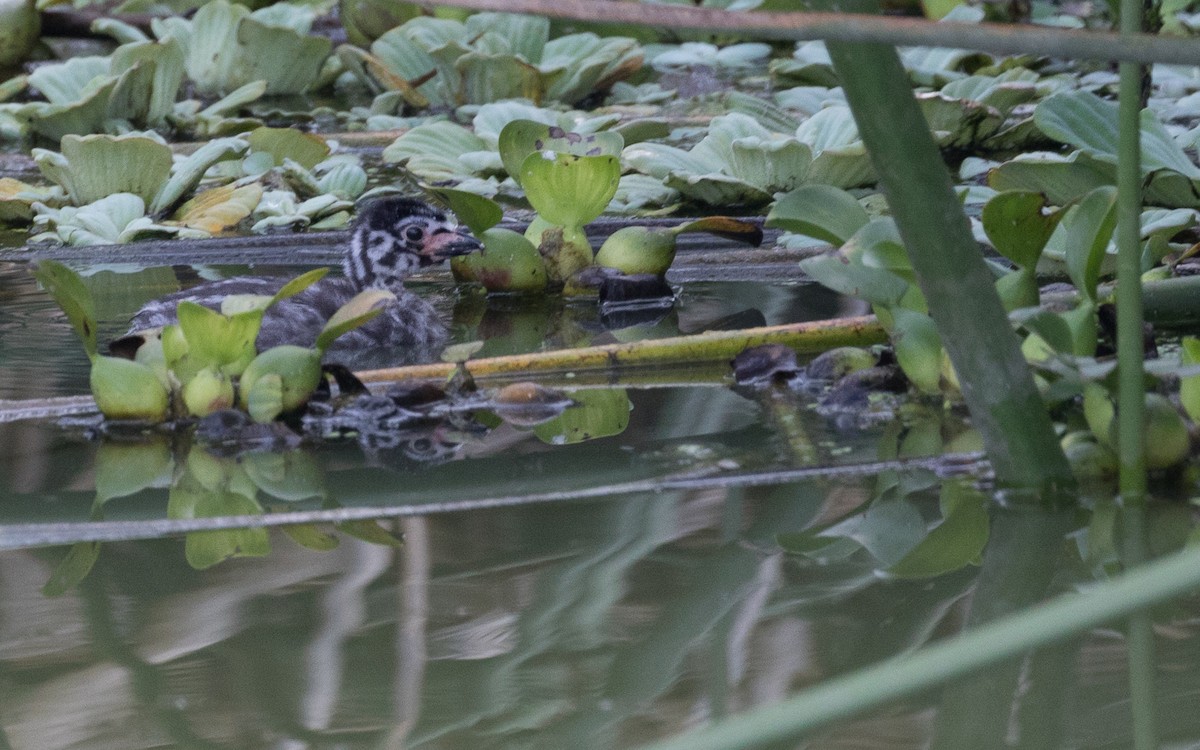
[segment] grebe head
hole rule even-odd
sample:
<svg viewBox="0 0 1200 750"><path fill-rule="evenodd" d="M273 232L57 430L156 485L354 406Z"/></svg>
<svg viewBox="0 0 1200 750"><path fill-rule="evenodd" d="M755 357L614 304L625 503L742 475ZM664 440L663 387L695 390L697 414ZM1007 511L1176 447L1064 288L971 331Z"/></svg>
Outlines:
<svg viewBox="0 0 1200 750"><path fill-rule="evenodd" d="M361 288L398 286L418 268L438 263L451 257L481 250L483 245L464 227L460 227L452 216L419 200L405 197L389 197L375 200L363 207L353 227L349 250L344 261L345 275Z"/></svg>

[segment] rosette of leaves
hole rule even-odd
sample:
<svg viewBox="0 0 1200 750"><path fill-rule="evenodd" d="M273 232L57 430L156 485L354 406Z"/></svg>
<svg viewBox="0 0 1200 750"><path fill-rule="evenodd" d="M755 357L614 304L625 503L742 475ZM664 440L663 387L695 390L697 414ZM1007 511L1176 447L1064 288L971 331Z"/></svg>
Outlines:
<svg viewBox="0 0 1200 750"><path fill-rule="evenodd" d="M1069 145L1076 150L1065 155L1045 153L1024 154L990 170L988 184L998 190L1028 190L1045 193L1052 204L1064 206L1101 186L1116 184L1117 145L1117 105L1084 90L1055 94L1040 102L1034 111L1033 121L1039 131L1055 141ZM1141 170L1145 180L1144 199L1147 204L1171 208L1200 208L1200 169L1184 151L1184 147L1172 137L1152 110L1146 109L1141 112Z"/></svg>
<svg viewBox="0 0 1200 750"><path fill-rule="evenodd" d="M30 102L21 106L15 113L37 134L56 141L65 135L128 131L132 127L162 128L172 113L184 73L184 49L178 40L168 38L158 42L139 41L121 45L109 57L91 56L73 58L65 62L42 66L29 75L29 84L45 97L45 102Z"/></svg>
<svg viewBox="0 0 1200 750"><path fill-rule="evenodd" d="M185 71L199 94L223 96L255 81L265 81L267 95L294 94L304 92L317 81L324 65L333 50L329 39L308 34L316 15L310 10L281 2L252 12L243 5L230 3L225 0L214 0L202 5L190 20L176 16L152 20L152 30L161 41L173 37L183 46Z"/></svg>
<svg viewBox="0 0 1200 750"><path fill-rule="evenodd" d="M444 119L414 126L382 151L384 160L401 164L414 174L430 182L456 182L460 188L491 196L502 188L499 179L508 174L505 163L499 153L500 132L511 122L521 120L533 121L568 132L589 135L608 130L620 120L614 115L591 116L579 111L563 112L540 108L527 103L510 101L480 106L470 129Z"/></svg>
<svg viewBox="0 0 1200 750"><path fill-rule="evenodd" d="M574 274L596 263L626 273L664 275L674 257L677 234L702 230L758 245L762 232L752 225L725 217L710 217L671 228L628 227L612 235L596 256L582 228L602 213L614 196L621 169L616 157L624 144L619 132L575 133L530 120L515 120L506 125L499 137L499 154L506 169L518 175L528 199L538 214L523 236L495 226L503 216L500 207L491 200L459 190L435 189L484 243L484 253L452 259L451 266L458 281L476 281L495 292L536 292L568 286Z"/></svg>
<svg viewBox="0 0 1200 750"><path fill-rule="evenodd" d="M848 108L835 106L822 110L804 122L790 135L769 130L748 114L734 113L714 118L705 137L689 151L661 143L641 143L624 149L623 158L627 166L659 179L689 200L715 206L760 206L770 202L774 193L788 191L807 183L832 184L841 187L853 187L874 182L874 174Z"/></svg>
<svg viewBox="0 0 1200 750"><path fill-rule="evenodd" d="M957 390L957 379L941 342L894 222L889 217L871 218L853 195L829 186L809 185L782 197L767 216L767 225L806 235L839 246L837 253L801 260L801 268L818 282L838 292L869 301L881 321L888 329L899 365L917 389L930 395ZM1035 272L1045 252L1057 246L1065 255L1067 272L1082 298L1074 311L1018 316L1026 334L1023 350L1032 363L1053 356L1081 357L1094 355L1097 342L1096 313L1101 266L1115 221L1115 191L1107 188L1092 194L1069 211L1048 211L1044 197L1034 193L1013 192L997 194L983 209L981 226L997 251L1017 267L991 262L998 291L1008 310L1037 309L1038 293Z"/></svg>
<svg viewBox="0 0 1200 750"><path fill-rule="evenodd" d="M545 262L549 286L556 288L564 284L576 273L593 264L594 252L583 228L603 212L616 193L621 173L619 154L624 141L618 133L576 134L528 121L513 121L500 134L500 154L507 168L516 170L515 176L537 216L525 233Z"/></svg>
<svg viewBox="0 0 1200 750"><path fill-rule="evenodd" d="M182 416L201 417L239 404L257 422L267 422L304 406L321 381L321 356L337 337L374 318L395 297L385 290L366 290L350 300L331 317L311 348L283 344L259 353L255 344L265 311L276 302L298 293L325 275L328 269L313 270L287 283L274 296L236 295L225 298L219 312L188 301L180 301L177 311L178 323L165 327L158 337L147 335L132 359L98 354L96 308L90 292L76 273L58 262L43 261L33 270L35 276L64 312L91 360L90 385L99 409L107 418L159 422Z"/></svg>
<svg viewBox="0 0 1200 750"><path fill-rule="evenodd" d="M65 243L81 245L123 242L149 235L173 235L190 229L204 236L247 217L263 193L260 185L222 186L196 196L172 216L171 223L159 223L154 219L167 215L198 185L206 172L215 162L244 153L249 145L239 137L213 140L176 163L171 148L152 135L131 134L122 136L96 135L64 135L58 152L35 148L32 155L44 176L60 187L69 206L58 208L34 201L35 225L53 230L52 237Z"/></svg>
<svg viewBox="0 0 1200 750"><path fill-rule="evenodd" d="M491 291L539 292L545 289L561 289L572 275L593 264L594 253L583 227L601 214L615 195L621 171L618 155L624 143L620 134L608 132L580 134L532 120L514 120L505 125L498 138L499 155L504 168L514 175L538 215L523 235L493 226L502 216L499 207L487 199L458 191L440 191L451 203L456 212L483 241L486 249L476 258L455 258L451 266L460 281L478 281ZM490 203L494 208L479 208Z"/></svg>
<svg viewBox="0 0 1200 750"><path fill-rule="evenodd" d="M478 13L463 21L419 16L382 35L371 44L369 52L350 45L340 46L337 53L347 68L378 92L398 91L413 109L479 104L514 98L530 99L536 103L555 101L572 104L633 74L642 66L642 51L635 40L623 37L602 37L586 32L550 39L550 21L541 17L496 13Z"/></svg>

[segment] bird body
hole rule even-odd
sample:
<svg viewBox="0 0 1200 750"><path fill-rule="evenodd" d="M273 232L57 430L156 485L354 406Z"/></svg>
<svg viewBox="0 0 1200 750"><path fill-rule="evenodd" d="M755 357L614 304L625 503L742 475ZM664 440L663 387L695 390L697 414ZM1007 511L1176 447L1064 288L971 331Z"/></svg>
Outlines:
<svg viewBox="0 0 1200 750"><path fill-rule="evenodd" d="M374 351L375 355L365 359L411 362L432 358L444 344L448 334L439 314L429 302L404 287L403 280L419 268L482 248L482 244L443 212L415 199L390 197L367 203L355 223L343 263L343 276L326 276L292 297L280 300L266 311L256 343L259 352L284 343L310 347L330 317L344 304L364 289L381 288L392 292L396 298L382 313L364 325L338 338L328 351L341 360L364 361L363 352ZM284 279L249 277L221 280L167 295L145 305L131 321L130 335L175 323L177 304L185 299L218 311L227 296L247 294L272 296L286 283Z"/></svg>

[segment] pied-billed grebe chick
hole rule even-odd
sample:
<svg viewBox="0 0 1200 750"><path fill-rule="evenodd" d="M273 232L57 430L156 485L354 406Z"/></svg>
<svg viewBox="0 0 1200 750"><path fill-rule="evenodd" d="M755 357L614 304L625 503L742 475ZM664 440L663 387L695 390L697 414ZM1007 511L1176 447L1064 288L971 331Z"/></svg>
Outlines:
<svg viewBox="0 0 1200 750"><path fill-rule="evenodd" d="M266 311L256 343L260 351L283 343L310 347L329 318L344 304L365 288L383 288L395 293L396 299L381 315L336 340L330 351L343 356L359 351L404 348L412 351L395 360L413 361L434 356L447 338L447 329L431 304L404 287L403 281L417 269L483 248L480 242L443 211L413 198L390 197L374 200L363 207L353 227L343 264L344 277L325 277L293 297L281 300ZM176 322L176 306L184 299L218 310L224 297L241 294L274 295L287 280L282 278L241 277L214 282L168 295L145 305L131 321L130 335Z"/></svg>

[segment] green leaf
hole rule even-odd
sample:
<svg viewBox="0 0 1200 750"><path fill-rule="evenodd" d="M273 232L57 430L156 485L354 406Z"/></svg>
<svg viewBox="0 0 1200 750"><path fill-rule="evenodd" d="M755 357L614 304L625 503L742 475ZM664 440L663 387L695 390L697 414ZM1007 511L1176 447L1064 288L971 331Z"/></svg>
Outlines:
<svg viewBox="0 0 1200 750"><path fill-rule="evenodd" d="M942 345L936 326L931 318L927 315L901 307L894 307L890 309L893 319L891 335L898 363L905 374L921 392L931 394L940 394Z"/></svg>
<svg viewBox="0 0 1200 750"><path fill-rule="evenodd" d="M303 291L327 275L330 269L325 267L310 270L294 278L285 284L274 296L271 300L271 304L293 296Z"/></svg>
<svg viewBox="0 0 1200 750"><path fill-rule="evenodd" d="M157 214L166 211L178 203L181 198L197 186L209 168L217 162L246 152L249 147L246 141L240 138L220 138L206 143L182 161L176 168L174 173L161 188L150 205L150 213ZM257 193L261 197L261 187ZM243 186L243 190L252 186Z"/></svg>
<svg viewBox="0 0 1200 750"><path fill-rule="evenodd" d="M340 540L334 535L324 531L314 524L283 525L280 530L301 547L318 551L329 551L339 546Z"/></svg>
<svg viewBox="0 0 1200 750"><path fill-rule="evenodd" d="M933 578L973 564L978 564L989 537L990 525L986 498L978 491L961 482L948 482L943 485L941 498L944 520L901 560L890 568L888 572L900 578Z"/></svg>
<svg viewBox="0 0 1200 750"><path fill-rule="evenodd" d="M1089 92L1081 90L1056 94L1039 103L1034 113L1034 121L1040 129L1052 138L1076 147L1097 158L1115 163L1118 143L1117 104L1106 101ZM1143 174L1165 169L1177 172L1193 180L1200 179L1200 169L1187 156L1162 125L1153 111L1146 109L1140 116L1141 165Z"/></svg>
<svg viewBox="0 0 1200 750"><path fill-rule="evenodd" d="M1019 317L1020 323L1029 331L1036 334L1050 346L1056 352L1068 354L1074 351L1074 343L1072 333L1068 323L1059 315L1045 310L1033 310L1031 315Z"/></svg>
<svg viewBox="0 0 1200 750"><path fill-rule="evenodd" d="M1180 401L1186 413L1193 422L1200 422L1200 375L1181 377L1180 390ZM1193 365L1200 364L1200 338L1193 336L1184 336L1181 341L1181 363L1185 365Z"/></svg>
<svg viewBox="0 0 1200 750"><path fill-rule="evenodd" d="M259 527L240 528L186 533L185 544L185 558L190 566L198 570L206 569L234 557L262 557L270 554L270 543L267 529ZM191 518L210 518L230 516L254 516L262 514L262 508L256 501L238 492L203 492L195 501Z"/></svg>
<svg viewBox="0 0 1200 750"><path fill-rule="evenodd" d="M254 311L228 316L188 300L182 300L176 308L179 327L187 341L189 373L177 373L185 383L192 374L207 367L232 375L240 375L256 354L255 343L262 323L262 311Z"/></svg>
<svg viewBox="0 0 1200 750"><path fill-rule="evenodd" d="M384 528L376 521L364 519L343 522L336 525L337 529L353 537L378 545L397 548L403 546L403 541Z"/></svg>
<svg viewBox="0 0 1200 750"><path fill-rule="evenodd" d="M265 152L271 154L276 166L282 165L285 159L290 159L310 170L329 156L330 148L323 138L314 134L302 132L291 128L279 128L259 127L246 136L250 147L254 152Z"/></svg>
<svg viewBox="0 0 1200 750"><path fill-rule="evenodd" d="M1082 152L1076 152L1065 159L1057 155L1041 154L1009 161L991 170L988 174L988 185L998 191L1029 191L1043 193L1052 205L1064 206L1076 200L1097 187L1115 184L1115 166L1098 160Z"/></svg>
<svg viewBox="0 0 1200 750"><path fill-rule="evenodd" d="M293 345L280 345L258 354L241 375L239 403L248 410L256 421L269 422L281 413L293 411L305 405L321 381L320 351Z"/></svg>
<svg viewBox="0 0 1200 750"><path fill-rule="evenodd" d="M506 99L527 99L537 101L542 100L544 80L537 68L509 54L482 54L473 52L457 57L454 67L458 75L460 101L464 104L481 104Z"/></svg>
<svg viewBox="0 0 1200 750"><path fill-rule="evenodd" d="M548 280L545 261L531 242L519 233L498 226L477 234L484 245L484 252L452 258L450 265L458 281L474 281L483 285L488 291L537 293L545 290Z"/></svg>
<svg viewBox="0 0 1200 750"><path fill-rule="evenodd" d="M63 264L53 260L41 260L32 265L32 274L63 311L72 327L80 339L89 358L95 357L97 353L96 333L97 327L95 304L91 294L78 274Z"/></svg>
<svg viewBox="0 0 1200 750"><path fill-rule="evenodd" d="M415 174L425 179L435 182L452 178L462 179L471 173L458 161L463 154L490 149L488 144L466 128L451 122L442 120L417 126L403 134L383 150L382 157L385 162L405 164Z"/></svg>
<svg viewBox="0 0 1200 750"><path fill-rule="evenodd" d="M572 154L582 156L610 155L619 157L624 146L624 138L618 133L609 131L585 134L570 132L561 127L531 120L521 119L509 122L499 133L498 149L505 168L510 175L519 178L521 167L531 154L549 151L561 154Z"/></svg>
<svg viewBox="0 0 1200 750"><path fill-rule="evenodd" d="M1058 223L1062 212L1043 213L1046 203L1045 195L1033 192L1009 191L996 195L984 205L981 218L984 230L997 251L1020 267L1035 268L1042 251Z"/></svg>
<svg viewBox="0 0 1200 750"><path fill-rule="evenodd" d="M576 403L557 417L534 427L534 434L545 443L556 445L573 444L604 437L620 434L628 427L631 403L625 390L621 388L568 391L567 395Z"/></svg>
<svg viewBox="0 0 1200 750"><path fill-rule="evenodd" d="M850 517L821 532L820 537L842 537L852 539L869 551L883 567L888 567L902 560L908 552L918 545L926 534L926 526L918 509L909 501L902 499L879 499L872 503L865 513Z"/></svg>
<svg viewBox="0 0 1200 750"><path fill-rule="evenodd" d="M132 495L152 486L165 486L169 484L174 470L174 461L168 444L163 439L144 442L122 442L106 440L101 442L97 448L95 459L95 505L100 506L112 499Z"/></svg>
<svg viewBox="0 0 1200 750"><path fill-rule="evenodd" d="M101 412L109 419L160 422L165 420L169 413L169 396L154 370L143 364L127 359L104 356L94 356L90 373L90 384L93 395Z"/></svg>
<svg viewBox="0 0 1200 750"><path fill-rule="evenodd" d="M787 193L773 205L766 219L766 226L817 238L839 247L870 221L867 212L852 195L840 189L827 185L806 185Z"/></svg>
<svg viewBox="0 0 1200 750"><path fill-rule="evenodd" d="M111 74L120 75L136 66L145 66L149 75L141 77L135 90L130 91L130 101L120 102L119 88L110 104L110 115L159 128L166 124L167 117L173 113L176 98L185 75L184 62L185 54L182 46L178 40L169 37L159 42L145 41L119 46L112 54ZM124 107L123 111L113 111L114 107Z"/></svg>
<svg viewBox="0 0 1200 750"><path fill-rule="evenodd" d="M998 279L995 285L1005 310L1009 312L1017 309L1039 305L1039 289L1035 267L1023 267L1006 274Z"/></svg>
<svg viewBox="0 0 1200 750"><path fill-rule="evenodd" d="M463 24L471 37L487 32L496 34L502 38L511 52L528 62L535 63L541 60L545 47L550 35L550 23L548 19L540 16L509 13L496 13L487 12L472 14Z"/></svg>
<svg viewBox="0 0 1200 750"><path fill-rule="evenodd" d="M839 293L865 300L873 304L889 306L898 304L910 286L904 279L888 271L862 266L840 255L821 255L799 261L801 269L819 283Z"/></svg>
<svg viewBox="0 0 1200 750"><path fill-rule="evenodd" d="M367 289L360 292L339 308L324 326L315 343L315 348L322 353L340 336L370 321L383 312L387 305L395 304L396 300L394 293L384 289Z"/></svg>
<svg viewBox="0 0 1200 750"><path fill-rule="evenodd" d="M1080 293L1093 302L1097 301L1096 292L1102 265L1116 222L1116 197L1117 191L1115 187L1104 187L1094 190L1084 197L1079 205L1068 211L1062 222L1062 240L1068 272Z"/></svg>
<svg viewBox="0 0 1200 750"><path fill-rule="evenodd" d="M62 155L40 149L33 150L34 158L43 174L66 190L75 205L82 206L117 193L130 193L138 196L146 204L151 203L170 174L173 163L171 149L167 145L143 136L66 135L61 142Z"/></svg>
<svg viewBox="0 0 1200 750"><path fill-rule="evenodd" d="M426 187L430 192L445 200L451 210L475 235L479 236L499 223L503 218L503 209L499 204L489 198L459 189L441 187Z"/></svg>
<svg viewBox="0 0 1200 750"><path fill-rule="evenodd" d="M268 81L267 94L293 94L302 92L315 81L332 48L330 39L308 35L297 18L292 25L270 16L270 8L251 13L245 6L217 0L202 5L189 22L171 24L155 21L153 25L156 35L162 38L169 34L184 37L187 50L186 70L198 93L208 96L226 94L254 81ZM302 14L311 19L311 13L301 9L290 9L292 13Z"/></svg>
<svg viewBox="0 0 1200 750"><path fill-rule="evenodd" d="M50 577L42 589L42 595L49 597L57 597L76 587L91 571L98 557L101 546L100 542L79 542L72 545L67 553L54 569Z"/></svg>
<svg viewBox="0 0 1200 750"><path fill-rule="evenodd" d="M265 424L273 421L284 412L283 397L283 380L280 375L273 373L267 373L249 382L243 380L239 388L239 400L255 422Z"/></svg>
<svg viewBox="0 0 1200 750"><path fill-rule="evenodd" d="M582 227L602 213L615 194L621 174L620 160L612 155L594 156L582 156L562 154L548 158L539 152L529 156L522 165L519 180L531 204L541 217L553 224L565 227Z"/></svg>
<svg viewBox="0 0 1200 750"><path fill-rule="evenodd" d="M248 452L238 458L247 476L258 489L281 501L295 502L313 498L323 498L327 496L324 473L312 452L304 450L292 450L279 452Z"/></svg>

